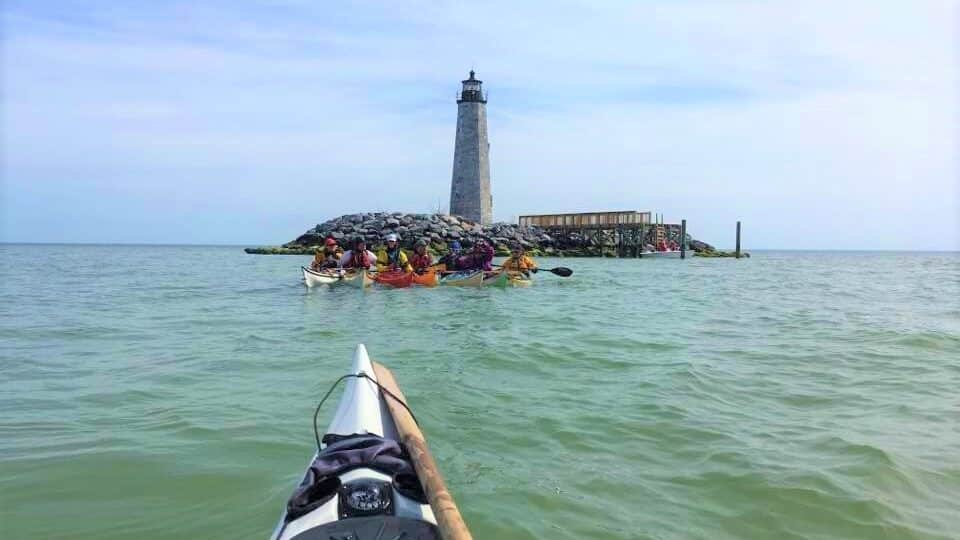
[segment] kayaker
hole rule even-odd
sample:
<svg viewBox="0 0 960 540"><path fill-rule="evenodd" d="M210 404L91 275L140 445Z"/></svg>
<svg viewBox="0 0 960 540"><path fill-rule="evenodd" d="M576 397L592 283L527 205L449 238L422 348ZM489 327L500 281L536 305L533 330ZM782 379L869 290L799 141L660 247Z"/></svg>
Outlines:
<svg viewBox="0 0 960 540"><path fill-rule="evenodd" d="M370 269L376 264L377 258L375 254L366 248L366 241L361 235L353 239L353 249L344 253L340 260L340 267L347 269Z"/></svg>
<svg viewBox="0 0 960 540"><path fill-rule="evenodd" d="M525 250L521 244L517 243L512 246L510 257L505 260L502 266L507 271L513 273L520 273L528 277L530 272L536 273L538 268L534 260L525 254Z"/></svg>
<svg viewBox="0 0 960 540"><path fill-rule="evenodd" d="M457 271L457 262L462 253L462 247L459 241L455 240L450 244L448 253L438 260L437 265L443 265L446 271Z"/></svg>
<svg viewBox="0 0 960 540"><path fill-rule="evenodd" d="M399 246L398 237L395 233L390 233L385 238L386 244L385 248L381 249L377 256L377 268L379 272L392 271L412 272L412 268L405 253Z"/></svg>
<svg viewBox="0 0 960 540"><path fill-rule="evenodd" d="M344 252L338 245L335 239L331 238L327 238L324 247L316 249L315 257L311 264L311 269L318 271L322 269L335 268L339 265L339 261L343 256Z"/></svg>
<svg viewBox="0 0 960 540"><path fill-rule="evenodd" d="M475 270L492 271L492 261L494 254L494 248L483 239L479 239L473 247L472 252L457 259L457 270Z"/></svg>
<svg viewBox="0 0 960 540"><path fill-rule="evenodd" d="M423 239L419 239L415 245L413 254L410 258L410 262L415 272L422 275L432 264L432 258L427 251L427 241Z"/></svg>

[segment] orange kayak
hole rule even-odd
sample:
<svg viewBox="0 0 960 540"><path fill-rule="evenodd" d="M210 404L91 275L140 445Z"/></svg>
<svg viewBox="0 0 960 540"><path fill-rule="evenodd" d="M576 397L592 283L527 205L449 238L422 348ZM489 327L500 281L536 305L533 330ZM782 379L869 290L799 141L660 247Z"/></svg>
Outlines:
<svg viewBox="0 0 960 540"><path fill-rule="evenodd" d="M382 272L377 275L375 279L378 283L396 288L400 288L409 287L412 282L414 274L400 271L390 271L388 272Z"/></svg>
<svg viewBox="0 0 960 540"><path fill-rule="evenodd" d="M432 268L427 270L422 274L412 273L412 283L414 284L431 287L436 286L438 283L436 270Z"/></svg>

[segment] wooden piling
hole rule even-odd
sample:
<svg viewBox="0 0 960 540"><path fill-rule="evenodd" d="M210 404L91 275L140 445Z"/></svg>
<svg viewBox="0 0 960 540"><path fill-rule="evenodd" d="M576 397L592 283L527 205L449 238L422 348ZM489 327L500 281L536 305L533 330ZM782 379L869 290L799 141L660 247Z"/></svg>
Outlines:
<svg viewBox="0 0 960 540"><path fill-rule="evenodd" d="M685 259L686 245L686 219L681 219L681 234L680 251L680 255L681 259Z"/></svg>
<svg viewBox="0 0 960 540"><path fill-rule="evenodd" d="M645 224L641 222L640 229L640 239L639 243L640 247L637 254L638 259L643 257L642 253L644 248L645 242L645 235L646 237L645 228Z"/></svg>
<svg viewBox="0 0 960 540"><path fill-rule="evenodd" d="M740 256L740 223L738 220L737 225L737 257L739 260Z"/></svg>
<svg viewBox="0 0 960 540"><path fill-rule="evenodd" d="M618 254L618 258L622 258L625 256L626 242L624 230L622 224L618 231L619 245Z"/></svg>

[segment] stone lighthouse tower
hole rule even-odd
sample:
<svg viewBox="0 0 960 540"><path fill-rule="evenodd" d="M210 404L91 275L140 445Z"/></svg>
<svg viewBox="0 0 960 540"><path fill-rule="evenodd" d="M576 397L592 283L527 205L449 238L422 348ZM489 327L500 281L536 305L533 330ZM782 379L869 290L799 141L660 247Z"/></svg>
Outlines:
<svg viewBox="0 0 960 540"><path fill-rule="evenodd" d="M451 186L450 213L486 225L492 222L492 197L490 185L489 156L489 147L486 114L486 98L482 91L482 81L476 79L474 71L470 70L468 79L462 81L462 90L457 101L458 107L454 160Z"/></svg>

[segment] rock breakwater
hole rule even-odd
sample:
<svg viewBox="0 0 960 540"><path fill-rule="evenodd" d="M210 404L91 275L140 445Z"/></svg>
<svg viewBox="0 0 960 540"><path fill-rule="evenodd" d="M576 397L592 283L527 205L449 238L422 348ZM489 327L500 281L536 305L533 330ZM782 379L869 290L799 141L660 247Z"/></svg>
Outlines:
<svg viewBox="0 0 960 540"><path fill-rule="evenodd" d="M418 239L428 240L430 252L437 254L446 252L450 243L456 240L468 248L481 238L493 243L498 255L508 255L511 243L520 243L534 256L560 256L577 257L617 256L619 243L616 231L582 231L576 230L548 231L538 227L522 227L515 224L497 223L486 226L454 216L442 214L416 214L396 212L392 213L377 212L344 215L317 225L290 242L276 247L246 248L246 253L265 254L310 254L330 236L343 245L358 236L364 237L369 246L380 246L385 235L391 233L399 234L401 246L410 250ZM687 248L699 254L716 256L723 253L687 234ZM667 240L679 243L681 230L679 224L665 224L663 227ZM654 244L655 229L652 225L646 229L644 243Z"/></svg>

